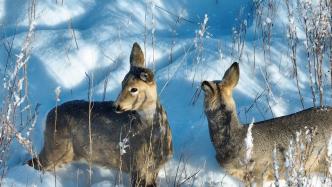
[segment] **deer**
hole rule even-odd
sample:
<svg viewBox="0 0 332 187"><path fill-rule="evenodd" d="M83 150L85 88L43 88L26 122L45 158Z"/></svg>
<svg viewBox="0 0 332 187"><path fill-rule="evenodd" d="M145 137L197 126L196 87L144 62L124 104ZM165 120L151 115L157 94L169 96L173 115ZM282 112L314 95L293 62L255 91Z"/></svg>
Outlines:
<svg viewBox="0 0 332 187"><path fill-rule="evenodd" d="M50 171L60 167L67 163L84 160L90 163L120 170L131 174L131 182L132 186L156 186L156 179L160 168L164 164L172 157L173 150L171 130L168 121L166 112L160 102L157 92L157 85L152 71L145 67L144 55L139 45L134 42L130 56L130 70L125 76L122 82L122 89L117 97L116 101L93 101L75 100L66 102L52 109L47 115L44 134L44 145L38 157L28 161L28 164L36 169Z"/></svg>
<svg viewBox="0 0 332 187"><path fill-rule="evenodd" d="M312 140L309 153L306 153L306 160L304 164L304 169L307 174L328 172L328 164L326 163L327 147L327 143L331 135L332 125L332 107L313 107L288 115L254 123L251 129L251 135L253 140L252 145L251 159L247 162L247 167L244 167L244 159L247 149L244 143L249 126L248 124L241 125L237 116L236 104L233 97L233 91L239 81L240 71L238 62L234 62L225 72L222 80L202 81L201 88L204 93L204 111L207 118L210 138L216 152L216 159L221 167L223 167L228 174L245 183L250 178L251 182L255 181L258 186L262 186L264 181L273 179L273 150L275 150L277 155L275 159L280 165L280 171L281 178L285 172L285 164L286 155L290 141L295 139L300 132L311 132L312 136ZM251 168L249 173L247 168Z"/></svg>

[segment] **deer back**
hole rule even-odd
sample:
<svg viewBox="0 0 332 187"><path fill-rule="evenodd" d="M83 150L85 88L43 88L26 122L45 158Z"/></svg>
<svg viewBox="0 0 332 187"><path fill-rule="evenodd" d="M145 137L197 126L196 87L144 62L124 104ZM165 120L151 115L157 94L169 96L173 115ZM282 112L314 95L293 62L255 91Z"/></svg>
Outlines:
<svg viewBox="0 0 332 187"><path fill-rule="evenodd" d="M305 136L312 136L312 143L316 151L326 148L327 143L332 134L332 110L331 106L326 108L311 108L289 115L255 123L252 129L252 131L254 146L253 157L257 159L265 157L269 157L272 158L272 151L275 145L282 155L283 155L288 148L291 140L295 143L296 134L300 133ZM318 155L312 154L313 157Z"/></svg>

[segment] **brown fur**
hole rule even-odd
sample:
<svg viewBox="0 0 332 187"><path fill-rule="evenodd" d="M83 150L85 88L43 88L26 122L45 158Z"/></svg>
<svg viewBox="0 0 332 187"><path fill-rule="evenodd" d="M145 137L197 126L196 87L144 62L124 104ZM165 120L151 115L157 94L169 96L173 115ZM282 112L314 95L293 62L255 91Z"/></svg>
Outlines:
<svg viewBox="0 0 332 187"><path fill-rule="evenodd" d="M94 164L97 164L111 168L121 169L122 171L131 173L133 186L155 186L158 172L160 168L172 155L172 137L166 113L160 104L157 95L157 87L151 71L141 66L145 62L142 62L142 52L137 43L134 43L131 57L131 68L122 83L122 90L115 102L92 102L91 121L92 149L92 155L90 155L89 126L89 102L85 101L73 101L67 102L53 109L48 113L46 122L44 147L39 155L39 159L42 169L51 170L69 162L76 161L83 159ZM127 138L129 147L125 149L126 153L120 155L120 149L119 142ZM39 166L36 158L29 161L29 165L33 165L39 170ZM132 88L138 89L134 95L132 92Z"/></svg>
<svg viewBox="0 0 332 187"><path fill-rule="evenodd" d="M285 152L291 139L295 137L296 132L306 133L306 129L315 129L315 133L312 145L313 149L308 156L305 166L306 173L319 172L326 172L328 166L325 164L326 146L328 140L331 135L332 125L332 107L327 108L311 108L286 116L272 119L255 123L252 129L253 145L252 159L250 163L254 166L251 174L260 186L264 179L272 179L273 175L272 158L272 153L275 144L278 151L278 160L281 166L281 177L284 177L284 171ZM240 125L238 119L234 100L232 94L233 89L236 85L239 79L239 67L238 63L234 63L226 72L222 81L202 81L202 88L205 92L204 106L208 122L211 140L216 150L216 157L221 166L230 174L243 181L248 177L244 168L243 163L245 149L244 142L247 132L248 125ZM319 155L316 155L321 151Z"/></svg>

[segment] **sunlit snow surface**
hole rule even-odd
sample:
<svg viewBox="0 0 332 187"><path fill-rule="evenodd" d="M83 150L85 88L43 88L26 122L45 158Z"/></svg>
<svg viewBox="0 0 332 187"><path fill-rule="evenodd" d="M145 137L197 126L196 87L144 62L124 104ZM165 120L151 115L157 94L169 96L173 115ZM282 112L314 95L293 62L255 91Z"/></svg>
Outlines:
<svg viewBox="0 0 332 187"><path fill-rule="evenodd" d="M248 29L240 67L241 74L239 83L234 92L239 116L242 123L249 123L254 116L256 121L270 118L274 116L280 116L300 110L301 106L297 93L296 83L291 74L292 65L289 61L286 37L286 13L280 4L276 16L265 20L275 23L271 48L271 64L265 69L266 60L260 42L255 42L253 21L254 9L252 1L246 0L231 1L219 0L182 0L166 1L156 0L152 5L150 1L98 0L64 0L61 6L61 0L56 5L54 0L37 1L36 19L37 23L33 48L28 67L29 79L29 91L31 102L41 104L38 121L33 136L33 142L37 151L41 150L43 143L44 120L47 113L56 103L54 91L57 87L61 87L60 102L78 99L87 99L88 87L87 74L93 77L93 99L102 100L105 79L108 79L106 100L114 100L120 89L120 84L129 67L129 57L132 44L137 41L146 52L147 65L155 71L161 102L167 112L173 135L174 149L174 157L160 170L158 181L161 186L173 186L184 181L189 176L198 173L181 185L186 186L228 186L241 185L226 174L214 158L215 152L209 138L207 123L203 110L203 93L197 99L194 94L199 92L201 80L220 80L225 70L237 58L232 49L232 29L239 24L239 19L246 19ZM20 146L15 143L11 150L8 172L4 180L5 186L89 186L87 164L77 163L67 165L53 173L42 173L22 164L30 157ZM15 36L13 52L18 52L28 29L28 15L29 1L15 0L0 0L0 25L1 39L10 41ZM93 170L92 186L99 187L118 185L118 171L95 166ZM299 68L299 81L304 97L305 107L312 107L310 90L304 66ZM207 27L202 44L200 63L196 62L198 51L196 34L206 14L208 18ZM265 96L255 101L259 94L266 92L265 72L268 72L272 92L268 102ZM7 59L7 52L2 44L0 50L0 60ZM129 186L129 177L125 174L122 186ZM0 62L0 72L3 77L5 61ZM324 102L332 104L328 96ZM152 36L155 42L152 47Z"/></svg>

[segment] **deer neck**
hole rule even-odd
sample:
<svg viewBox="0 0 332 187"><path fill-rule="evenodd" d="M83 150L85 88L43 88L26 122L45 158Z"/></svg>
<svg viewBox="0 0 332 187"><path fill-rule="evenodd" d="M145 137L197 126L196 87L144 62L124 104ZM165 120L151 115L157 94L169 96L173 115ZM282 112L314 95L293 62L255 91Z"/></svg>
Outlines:
<svg viewBox="0 0 332 187"><path fill-rule="evenodd" d="M242 134L242 128L237 117L236 110L230 110L224 106L220 106L220 108L215 110L205 111L208 118L209 129L210 133L211 140L216 148L217 153L217 158L221 163L225 163L236 155L239 150L238 141L239 137L234 137Z"/></svg>

